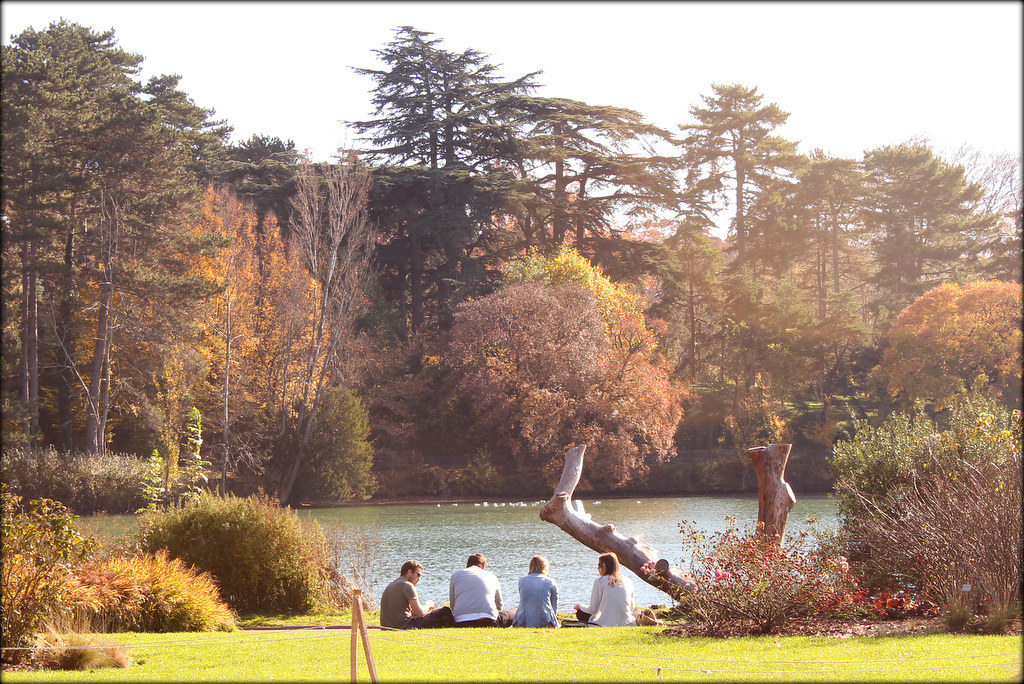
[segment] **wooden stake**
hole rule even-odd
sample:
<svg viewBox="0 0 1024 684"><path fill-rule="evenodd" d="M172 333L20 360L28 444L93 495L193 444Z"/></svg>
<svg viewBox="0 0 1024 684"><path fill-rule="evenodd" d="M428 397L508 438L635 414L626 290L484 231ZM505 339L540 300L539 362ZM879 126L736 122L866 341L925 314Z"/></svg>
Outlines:
<svg viewBox="0 0 1024 684"><path fill-rule="evenodd" d="M355 589L352 606L351 635L350 667L351 671L351 682L355 683L357 680L357 641L358 637L357 614L357 606L361 604L361 590Z"/></svg>
<svg viewBox="0 0 1024 684"><path fill-rule="evenodd" d="M354 613L358 611L358 620L359 628L362 638L363 648L372 684L377 684L378 680L374 661L370 645L362 607L362 591L358 589L354 591L355 596L354 601Z"/></svg>

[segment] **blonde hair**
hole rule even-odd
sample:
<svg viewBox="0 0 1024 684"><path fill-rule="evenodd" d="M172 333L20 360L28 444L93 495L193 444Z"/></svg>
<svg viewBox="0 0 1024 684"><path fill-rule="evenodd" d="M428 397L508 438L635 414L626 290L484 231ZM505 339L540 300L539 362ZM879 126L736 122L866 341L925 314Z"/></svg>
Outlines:
<svg viewBox="0 0 1024 684"><path fill-rule="evenodd" d="M537 555L532 558L529 565L529 573L531 574L536 573L547 574L549 564L547 559L543 556Z"/></svg>
<svg viewBox="0 0 1024 684"><path fill-rule="evenodd" d="M620 565L616 554L609 552L599 556L599 569L603 569L603 574L608 576L608 581L610 586L614 586L622 580Z"/></svg>

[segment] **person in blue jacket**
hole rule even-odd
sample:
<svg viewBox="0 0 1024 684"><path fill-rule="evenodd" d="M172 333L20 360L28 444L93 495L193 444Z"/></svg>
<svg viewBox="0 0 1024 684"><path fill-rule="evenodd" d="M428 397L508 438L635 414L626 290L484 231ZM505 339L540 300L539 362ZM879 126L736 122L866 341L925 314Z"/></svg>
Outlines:
<svg viewBox="0 0 1024 684"><path fill-rule="evenodd" d="M520 579L518 585L520 599L512 626L525 627L560 627L557 616L558 591L556 582L547 574L549 564L547 558L538 555L532 558L529 565L529 573Z"/></svg>

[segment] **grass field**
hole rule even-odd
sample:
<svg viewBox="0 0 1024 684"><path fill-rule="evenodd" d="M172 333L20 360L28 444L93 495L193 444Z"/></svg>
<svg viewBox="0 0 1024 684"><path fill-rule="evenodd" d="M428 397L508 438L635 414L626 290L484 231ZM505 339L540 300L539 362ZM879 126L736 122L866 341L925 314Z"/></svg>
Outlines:
<svg viewBox="0 0 1024 684"><path fill-rule="evenodd" d="M938 682L1021 681L1021 636L941 635L835 638L812 637L755 637L720 639L678 639L658 635L664 628L625 628L539 630L527 629L455 629L402 632L370 630L370 643L380 682L525 681L642 681L667 682L748 681ZM239 631L230 633L118 634L110 637L124 646L136 664L127 668L103 668L90 671L3 672L3 682L83 682L220 681L253 682L350 681L350 631L318 628L292 631ZM358 681L371 681L361 645L357 657Z"/></svg>

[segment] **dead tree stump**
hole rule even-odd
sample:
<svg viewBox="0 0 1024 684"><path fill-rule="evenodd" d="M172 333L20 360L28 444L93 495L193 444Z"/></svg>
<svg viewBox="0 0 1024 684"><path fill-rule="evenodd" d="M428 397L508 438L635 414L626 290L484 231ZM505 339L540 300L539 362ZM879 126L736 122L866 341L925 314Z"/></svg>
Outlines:
<svg viewBox="0 0 1024 684"><path fill-rule="evenodd" d="M693 578L682 574L679 569L671 567L667 561L659 558L659 551L641 542L634 537L627 538L615 531L614 524L599 524L593 521L591 515L585 512L582 502L571 498L580 478L586 445L580 445L569 449L566 453L563 471L553 496L541 509L540 518L557 526L574 538L598 553L614 552L623 566L627 568L644 581L676 598L697 588ZM656 572L650 575L643 573L643 564L654 561Z"/></svg>
<svg viewBox="0 0 1024 684"><path fill-rule="evenodd" d="M776 538L781 546L783 542L790 512L796 501L792 488L783 478L785 469L790 453L792 444L771 444L767 446L749 448L748 453L754 464L758 482L758 534L771 538Z"/></svg>

